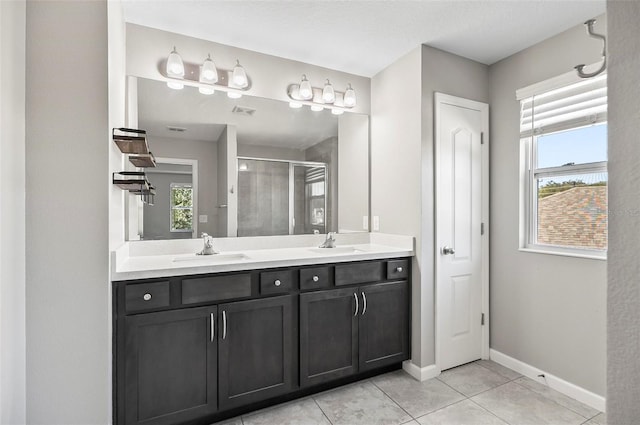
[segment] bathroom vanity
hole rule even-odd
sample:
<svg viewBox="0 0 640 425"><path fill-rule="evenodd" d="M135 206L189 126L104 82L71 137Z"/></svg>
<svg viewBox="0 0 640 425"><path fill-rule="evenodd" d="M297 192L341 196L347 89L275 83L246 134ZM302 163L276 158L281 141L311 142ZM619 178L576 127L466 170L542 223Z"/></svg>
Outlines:
<svg viewBox="0 0 640 425"><path fill-rule="evenodd" d="M114 360L114 417L117 424L152 424L209 423L400 367L410 357L410 287L412 244L401 247L384 246L368 243L319 251L309 248L294 247L225 253L227 260L210 259L178 260L191 254L150 255L121 259L114 267L113 298Z"/></svg>

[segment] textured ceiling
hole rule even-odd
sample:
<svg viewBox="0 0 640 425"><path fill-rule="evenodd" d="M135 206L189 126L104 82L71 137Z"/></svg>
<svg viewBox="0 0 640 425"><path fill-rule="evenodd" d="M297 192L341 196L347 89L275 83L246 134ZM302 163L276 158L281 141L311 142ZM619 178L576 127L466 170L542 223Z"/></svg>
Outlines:
<svg viewBox="0 0 640 425"><path fill-rule="evenodd" d="M325 67L364 76L372 76L422 43L487 64L495 62L584 21L605 12L605 0L490 0L475 0L471 1L445 0L408 1L404 0L353 1L214 0L204 1L180 0L124 0L125 21Z"/></svg>

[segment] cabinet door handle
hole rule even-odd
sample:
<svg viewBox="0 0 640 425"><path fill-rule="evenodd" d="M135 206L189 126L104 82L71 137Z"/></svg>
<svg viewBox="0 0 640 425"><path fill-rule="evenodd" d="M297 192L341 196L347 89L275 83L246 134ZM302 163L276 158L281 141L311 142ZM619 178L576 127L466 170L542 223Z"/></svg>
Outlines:
<svg viewBox="0 0 640 425"><path fill-rule="evenodd" d="M363 291L362 293L363 301L363 307L362 314L363 316L366 312L367 306L367 302L366 295Z"/></svg>
<svg viewBox="0 0 640 425"><path fill-rule="evenodd" d="M210 333L210 341L213 342L215 337L215 323L214 314L212 313L210 313L210 324L211 328Z"/></svg>
<svg viewBox="0 0 640 425"><path fill-rule="evenodd" d="M358 298L356 293L353 293L355 301L355 311L354 316L357 316L359 308Z"/></svg>
<svg viewBox="0 0 640 425"><path fill-rule="evenodd" d="M227 328L226 311L223 310L223 340L226 339Z"/></svg>

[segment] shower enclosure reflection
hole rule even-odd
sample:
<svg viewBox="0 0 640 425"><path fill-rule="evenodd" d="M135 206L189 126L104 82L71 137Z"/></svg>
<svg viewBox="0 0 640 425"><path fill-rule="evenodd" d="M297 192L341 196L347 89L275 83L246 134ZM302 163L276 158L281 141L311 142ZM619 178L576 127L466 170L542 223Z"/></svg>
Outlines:
<svg viewBox="0 0 640 425"><path fill-rule="evenodd" d="M238 157L238 236L253 236L324 233L330 228L330 208L326 194L328 185L327 173L328 165L325 163Z"/></svg>

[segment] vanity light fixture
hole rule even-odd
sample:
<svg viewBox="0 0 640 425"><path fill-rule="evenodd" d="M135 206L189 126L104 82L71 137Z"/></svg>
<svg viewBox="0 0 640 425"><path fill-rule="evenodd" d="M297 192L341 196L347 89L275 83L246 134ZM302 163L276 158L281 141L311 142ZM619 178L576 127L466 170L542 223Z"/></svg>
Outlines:
<svg viewBox="0 0 640 425"><path fill-rule="evenodd" d="M215 84L218 80L218 75L217 70L214 63L209 53L209 55L204 61L201 67L200 72L199 82L207 85L211 84ZM199 86L199 93L206 95L211 95L215 93L214 87Z"/></svg>
<svg viewBox="0 0 640 425"><path fill-rule="evenodd" d="M176 79L183 79L185 73L184 70L184 65L181 56L177 52L175 45L173 49L167 58L166 67L166 73L168 77ZM166 85L170 88L178 90L183 88L184 84L178 81L169 81Z"/></svg>
<svg viewBox="0 0 640 425"><path fill-rule="evenodd" d="M312 111L319 112L325 109L331 110L334 115L339 115L352 108L357 104L355 91L352 86L348 84L345 92L339 92L334 89L328 78L323 88L313 87L304 74L299 84L290 84L287 89L287 94L290 100L290 107L294 108L298 108L302 105L309 106Z"/></svg>
<svg viewBox="0 0 640 425"><path fill-rule="evenodd" d="M228 91L227 94L228 98L234 99L238 99L242 97L242 93L234 91Z"/></svg>
<svg viewBox="0 0 640 425"><path fill-rule="evenodd" d="M298 87L299 91L299 98L302 100L309 100L313 98L313 89L305 74L304 75L303 73L301 82Z"/></svg>
<svg viewBox="0 0 640 425"><path fill-rule="evenodd" d="M239 88L244 88L248 86L248 81L246 73L244 69L240 64L239 60L236 60L236 64L233 69L232 76L232 80L235 86Z"/></svg>
<svg viewBox="0 0 640 425"><path fill-rule="evenodd" d="M322 99L324 103L328 104L332 104L335 102L336 98L335 92L333 87L330 82L329 79L327 79L322 92Z"/></svg>
<svg viewBox="0 0 640 425"><path fill-rule="evenodd" d="M356 97L354 89L351 86L349 83L343 97L343 103L345 107L352 107L356 106Z"/></svg>

